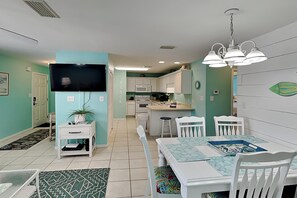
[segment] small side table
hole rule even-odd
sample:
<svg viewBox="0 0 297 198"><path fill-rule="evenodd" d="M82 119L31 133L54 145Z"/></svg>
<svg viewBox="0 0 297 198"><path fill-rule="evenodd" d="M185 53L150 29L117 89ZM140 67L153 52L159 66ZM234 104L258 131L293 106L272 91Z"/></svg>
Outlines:
<svg viewBox="0 0 297 198"><path fill-rule="evenodd" d="M58 138L58 159L61 159L61 156L78 155L89 155L89 157L92 157L93 152L95 148L96 134L95 120L90 123L88 124L74 124L76 125L63 124L59 125ZM62 148L66 145L65 143L62 145L61 141L68 142L66 141L73 139L88 139L89 141L89 150L87 151L85 146L80 150L74 150L62 151Z"/></svg>

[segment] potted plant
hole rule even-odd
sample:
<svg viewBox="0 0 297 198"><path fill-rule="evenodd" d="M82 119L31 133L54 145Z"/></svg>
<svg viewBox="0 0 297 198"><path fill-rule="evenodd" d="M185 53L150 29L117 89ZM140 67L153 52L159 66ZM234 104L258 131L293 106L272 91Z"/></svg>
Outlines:
<svg viewBox="0 0 297 198"><path fill-rule="evenodd" d="M73 111L69 116L70 117L74 116L74 121L77 125L77 123L81 123L86 121L86 115L91 115L91 116L95 114L93 110L90 110L86 108L83 105L82 109L78 109Z"/></svg>

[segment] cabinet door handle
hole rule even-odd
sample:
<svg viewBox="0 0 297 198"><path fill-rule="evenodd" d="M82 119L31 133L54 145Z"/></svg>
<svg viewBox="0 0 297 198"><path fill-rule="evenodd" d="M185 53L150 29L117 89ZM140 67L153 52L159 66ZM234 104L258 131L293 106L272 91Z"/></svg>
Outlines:
<svg viewBox="0 0 297 198"><path fill-rule="evenodd" d="M74 134L83 133L80 131L72 131L74 132L69 132L69 134Z"/></svg>

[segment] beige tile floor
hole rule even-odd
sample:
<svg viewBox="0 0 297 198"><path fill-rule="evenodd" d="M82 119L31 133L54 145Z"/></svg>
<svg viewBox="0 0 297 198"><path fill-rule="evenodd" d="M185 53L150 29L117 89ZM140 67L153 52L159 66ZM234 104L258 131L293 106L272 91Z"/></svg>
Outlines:
<svg viewBox="0 0 297 198"><path fill-rule="evenodd" d="M57 156L57 152L55 149L54 141L51 142L47 139L41 142L27 150L17 151L0 151L0 169L3 170L26 169L38 169L46 171L78 169L97 168L111 168L107 188L107 192L106 197L143 197L147 182L147 168L142 145L136 132L136 122L134 118L128 118L125 120L115 120L113 126L113 130L109 135L108 147L101 148L97 148L92 158L85 156L76 156L64 157L58 161ZM152 155L154 165L157 166L158 159L156 142L154 138L148 137L148 142Z"/></svg>

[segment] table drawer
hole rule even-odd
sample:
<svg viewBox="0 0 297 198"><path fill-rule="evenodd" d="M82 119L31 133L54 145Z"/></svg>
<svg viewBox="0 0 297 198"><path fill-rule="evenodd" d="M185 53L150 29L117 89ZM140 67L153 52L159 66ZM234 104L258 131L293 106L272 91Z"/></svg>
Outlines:
<svg viewBox="0 0 297 198"><path fill-rule="evenodd" d="M90 127L71 127L67 128L60 128L59 134L60 132L60 137L67 136L67 137L74 136L74 137L79 136L89 136L91 132Z"/></svg>

